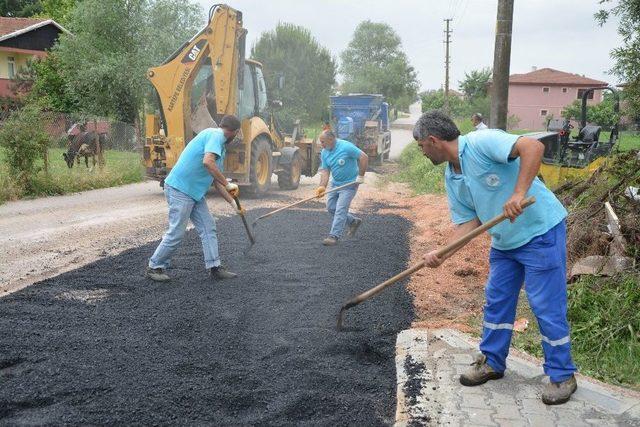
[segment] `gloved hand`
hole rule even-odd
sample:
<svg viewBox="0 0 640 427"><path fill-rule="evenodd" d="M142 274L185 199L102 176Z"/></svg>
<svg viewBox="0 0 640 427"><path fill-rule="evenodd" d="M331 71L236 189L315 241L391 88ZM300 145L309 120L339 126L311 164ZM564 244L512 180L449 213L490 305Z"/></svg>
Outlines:
<svg viewBox="0 0 640 427"><path fill-rule="evenodd" d="M240 209L236 208L236 213L242 216L245 216L246 212L247 211L243 208L245 207L241 207Z"/></svg>
<svg viewBox="0 0 640 427"><path fill-rule="evenodd" d="M358 175L357 180L356 178L356 183L359 184L364 184L365 182L365 176Z"/></svg>
<svg viewBox="0 0 640 427"><path fill-rule="evenodd" d="M320 186L315 189L316 197L320 198L321 197L325 194L326 188L324 186Z"/></svg>
<svg viewBox="0 0 640 427"><path fill-rule="evenodd" d="M247 211L243 208L245 207L239 208L238 209L237 203L234 201L230 201L229 203L236 213L240 215L244 215L246 212Z"/></svg>
<svg viewBox="0 0 640 427"><path fill-rule="evenodd" d="M238 197L239 195L239 188L237 184L231 183L227 183L225 187L226 191L233 197Z"/></svg>

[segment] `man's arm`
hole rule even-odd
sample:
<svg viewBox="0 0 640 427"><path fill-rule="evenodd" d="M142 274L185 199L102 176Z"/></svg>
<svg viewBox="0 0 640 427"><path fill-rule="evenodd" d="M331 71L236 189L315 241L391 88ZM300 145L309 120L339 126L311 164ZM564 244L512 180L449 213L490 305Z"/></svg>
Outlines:
<svg viewBox="0 0 640 427"><path fill-rule="evenodd" d="M319 186L322 187L326 188L328 184L329 180L330 173L328 169L320 169L320 182Z"/></svg>
<svg viewBox="0 0 640 427"><path fill-rule="evenodd" d="M510 160L520 157L520 168L514 192L503 208L505 215L510 218L511 222L514 222L517 216L523 213L521 205L530 187L533 180L537 175L540 167L544 150L544 145L537 140L527 137L520 137L514 145L509 156Z"/></svg>
<svg viewBox="0 0 640 427"><path fill-rule="evenodd" d="M223 185L216 181L214 181L215 188L222 197L235 208L237 209L237 207L234 200L227 190L226 191L225 185Z"/></svg>
<svg viewBox="0 0 640 427"><path fill-rule="evenodd" d="M449 240L448 243L452 243L464 235L481 225L481 223L478 218L476 218L468 222L462 224L456 225L454 231ZM431 251L425 254L423 258L427 266L431 268L435 268L442 264L442 262L458 251L459 249L451 251L441 257L437 257L436 254L437 250Z"/></svg>
<svg viewBox="0 0 640 427"><path fill-rule="evenodd" d="M358 160L359 170L359 176L364 177L366 171L368 166L368 156L363 152L362 152Z"/></svg>
<svg viewBox="0 0 640 427"><path fill-rule="evenodd" d="M203 159L203 164L207 170L213 177L216 183L219 183L223 185L223 187L227 185L227 180L220 170L216 164L216 153L206 152Z"/></svg>

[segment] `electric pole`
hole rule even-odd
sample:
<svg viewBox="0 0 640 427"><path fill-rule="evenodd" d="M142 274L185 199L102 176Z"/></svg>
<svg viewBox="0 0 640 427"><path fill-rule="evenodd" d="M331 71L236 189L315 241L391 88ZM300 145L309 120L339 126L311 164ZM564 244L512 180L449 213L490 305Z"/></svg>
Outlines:
<svg viewBox="0 0 640 427"><path fill-rule="evenodd" d="M444 20L446 24L445 37L445 74L444 104L445 113L450 114L449 97L449 71L450 63L449 46L451 42L450 37L451 32L450 29L450 24L451 18Z"/></svg>
<svg viewBox="0 0 640 427"><path fill-rule="evenodd" d="M490 127L493 128L506 130L507 122L510 60L514 0L498 0L496 31L493 70L493 77L491 99L491 108Z"/></svg>

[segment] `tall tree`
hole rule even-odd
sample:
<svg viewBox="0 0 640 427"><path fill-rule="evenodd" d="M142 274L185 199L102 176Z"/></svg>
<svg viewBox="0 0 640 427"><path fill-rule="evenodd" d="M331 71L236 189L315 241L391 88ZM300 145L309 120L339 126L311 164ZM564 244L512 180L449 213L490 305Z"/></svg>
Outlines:
<svg viewBox="0 0 640 427"><path fill-rule="evenodd" d="M42 12L42 7L39 0L0 0L0 16L11 17L30 17L38 14Z"/></svg>
<svg viewBox="0 0 640 427"><path fill-rule="evenodd" d="M335 81L337 67L334 59L328 50L320 45L306 28L287 23L281 23L272 31L264 32L251 50L251 57L263 63L268 94L271 99L277 99L283 101L283 108L279 115L282 119L285 128L289 128L297 117L307 121L319 121L328 105L332 85ZM281 89L279 83L284 77L284 84Z"/></svg>
<svg viewBox="0 0 640 427"><path fill-rule="evenodd" d="M614 7L605 8L611 6L612 0L600 0L600 4L605 6L595 16L597 22L603 26L612 15L619 17L618 32L622 37L622 45L610 52L615 61L615 65L610 72L620 78L625 85L625 93L631 112L636 116L640 116L640 0L617 0Z"/></svg>
<svg viewBox="0 0 640 427"><path fill-rule="evenodd" d="M382 93L390 103L406 109L416 98L419 85L416 72L410 64L401 46L401 40L397 33L387 24L364 21L356 29L352 39L347 48L340 54L342 63L340 71L344 78L343 91L349 92Z"/></svg>
<svg viewBox="0 0 640 427"><path fill-rule="evenodd" d="M111 0L107 2L100 0L85 0L75 6L69 15L68 28L73 35L62 34L58 44L54 49L60 63L61 73L71 97L78 101L79 108L86 113L113 117L122 121L133 122L140 111L145 94L152 90L145 78L146 70L160 61L201 29L203 17L202 10L197 4L181 0Z"/></svg>
<svg viewBox="0 0 640 427"><path fill-rule="evenodd" d="M54 20L63 26L67 24L70 14L76 5L78 3L83 0L40 0L42 7L42 14Z"/></svg>
<svg viewBox="0 0 640 427"><path fill-rule="evenodd" d="M477 70L473 70L465 75L463 80L459 82L459 88L464 93L467 100L473 100L477 98L487 97L487 85L492 75L492 70L488 67Z"/></svg>

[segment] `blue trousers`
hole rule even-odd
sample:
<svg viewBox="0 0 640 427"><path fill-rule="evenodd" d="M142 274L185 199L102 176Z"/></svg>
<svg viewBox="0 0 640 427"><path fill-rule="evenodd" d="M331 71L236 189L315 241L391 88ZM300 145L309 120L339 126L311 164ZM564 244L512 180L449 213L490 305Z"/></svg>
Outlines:
<svg viewBox="0 0 640 427"><path fill-rule="evenodd" d="M344 233L345 226L349 225L357 218L349 213L350 204L357 192L358 185L354 185L332 193L327 194L327 210L333 217L332 226L330 232L330 236L337 238L341 238Z"/></svg>
<svg viewBox="0 0 640 427"><path fill-rule="evenodd" d="M188 222L191 219L198 233L202 243L205 265L207 269L221 265L219 254L215 222L208 208L205 197L198 202L186 194L170 186L165 183L165 194L169 209L169 226L161 242L155 251L148 264L150 268L168 268L172 256L179 246L184 236Z"/></svg>
<svg viewBox="0 0 640 427"><path fill-rule="evenodd" d="M488 364L497 372L504 372L512 334L518 298L523 282L529 303L537 319L541 335L545 359L543 367L552 382L560 382L569 378L576 370L571 356L570 345L570 330L567 318L566 267L566 224L564 220L544 234L536 237L528 243L516 249L503 251L492 248L490 252L490 270L488 282L486 286L486 304L484 308L483 336L479 350L486 355Z"/></svg>

